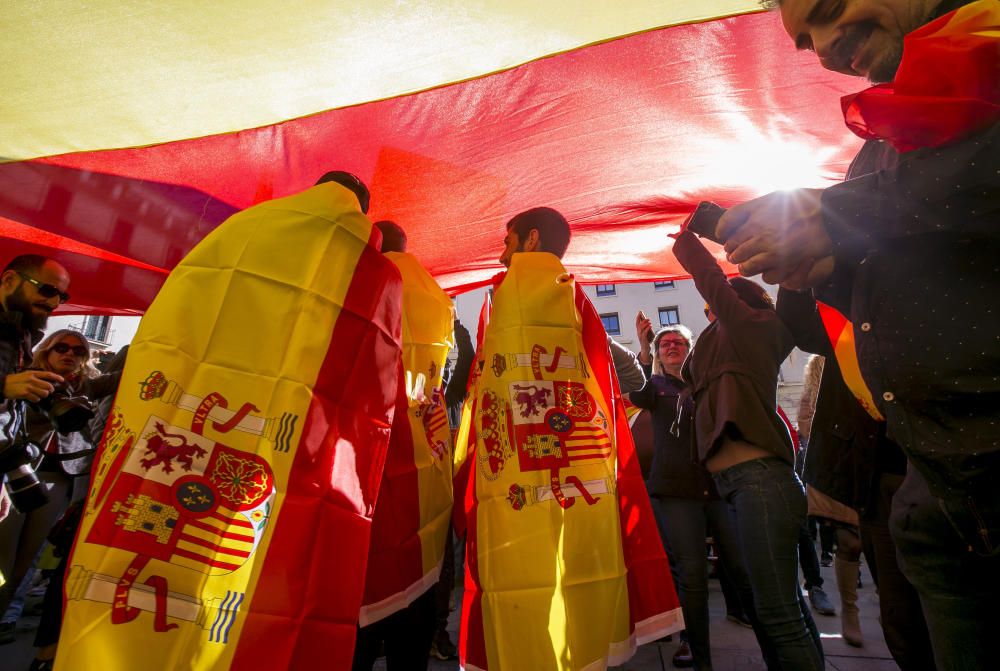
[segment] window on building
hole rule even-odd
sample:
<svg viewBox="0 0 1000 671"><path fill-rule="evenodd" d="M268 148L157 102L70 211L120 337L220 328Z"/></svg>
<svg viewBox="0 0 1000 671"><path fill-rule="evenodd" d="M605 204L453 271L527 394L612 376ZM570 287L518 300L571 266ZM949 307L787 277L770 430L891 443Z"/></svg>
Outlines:
<svg viewBox="0 0 1000 671"><path fill-rule="evenodd" d="M654 290L670 290L675 289L675 281L658 281L654 283Z"/></svg>
<svg viewBox="0 0 1000 671"><path fill-rule="evenodd" d="M100 342L108 342L109 329L110 325L110 316L85 316L82 328L82 333L87 339Z"/></svg>
<svg viewBox="0 0 1000 671"><path fill-rule="evenodd" d="M659 316L659 320L661 327L666 326L676 325L680 324L679 314L679 310L677 306L672 306L668 307L660 307L658 310Z"/></svg>
<svg viewBox="0 0 1000 671"><path fill-rule="evenodd" d="M615 284L600 284L596 286L596 296L612 296L616 294Z"/></svg>
<svg viewBox="0 0 1000 671"><path fill-rule="evenodd" d="M621 335L619 317L617 312L613 313L601 314L600 317L606 331L610 335Z"/></svg>

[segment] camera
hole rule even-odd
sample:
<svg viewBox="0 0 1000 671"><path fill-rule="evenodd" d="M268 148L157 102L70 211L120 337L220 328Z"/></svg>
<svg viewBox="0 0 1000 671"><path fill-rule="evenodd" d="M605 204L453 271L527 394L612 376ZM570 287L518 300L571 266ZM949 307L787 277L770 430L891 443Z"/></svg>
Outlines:
<svg viewBox="0 0 1000 671"><path fill-rule="evenodd" d="M63 436L83 429L95 415L93 405L86 396L73 396L64 385L56 385L54 390L46 397L30 404L49 418L56 430Z"/></svg>
<svg viewBox="0 0 1000 671"><path fill-rule="evenodd" d="M0 473L6 474L6 487L14 507L21 513L26 513L45 505L49 499L35 472L33 462L38 461L42 451L32 443L22 440L13 442L5 448L0 449Z"/></svg>
<svg viewBox="0 0 1000 671"><path fill-rule="evenodd" d="M23 413L17 413L17 421L11 433L18 437L5 448L0 448L0 473L6 474L6 487L14 506L22 513L37 509L48 502L48 496L34 471L41 454L41 448L27 440L23 422ZM83 429L95 415L91 402L84 396L73 396L64 385L58 385L48 396L36 402L27 404L47 417L57 431L64 435Z"/></svg>

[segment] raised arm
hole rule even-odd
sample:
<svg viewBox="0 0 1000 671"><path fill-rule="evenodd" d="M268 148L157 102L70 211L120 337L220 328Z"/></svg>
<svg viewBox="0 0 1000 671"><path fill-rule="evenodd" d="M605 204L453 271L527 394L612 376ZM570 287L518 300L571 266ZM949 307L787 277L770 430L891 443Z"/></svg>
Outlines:
<svg viewBox="0 0 1000 671"><path fill-rule="evenodd" d="M684 231L675 238L673 249L675 255L680 263L691 275L700 294L708 304L714 314L722 323L746 320L754 318L756 311L741 300L726 278L715 259L696 236L691 231Z"/></svg>

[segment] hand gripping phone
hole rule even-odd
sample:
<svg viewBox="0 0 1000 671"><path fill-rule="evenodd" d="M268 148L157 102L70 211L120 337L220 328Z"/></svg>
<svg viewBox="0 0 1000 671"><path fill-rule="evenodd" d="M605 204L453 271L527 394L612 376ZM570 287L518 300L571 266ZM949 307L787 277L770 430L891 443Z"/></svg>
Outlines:
<svg viewBox="0 0 1000 671"><path fill-rule="evenodd" d="M716 228L721 217L726 211L726 209L710 201L702 201L689 218L686 229L692 231L700 237L708 239L720 244L724 244L723 240L717 238L716 233Z"/></svg>
<svg viewBox="0 0 1000 671"><path fill-rule="evenodd" d="M652 343L655 337L653 330L651 329L647 334L646 338L648 343ZM643 310L639 310L639 317L642 321L648 319Z"/></svg>

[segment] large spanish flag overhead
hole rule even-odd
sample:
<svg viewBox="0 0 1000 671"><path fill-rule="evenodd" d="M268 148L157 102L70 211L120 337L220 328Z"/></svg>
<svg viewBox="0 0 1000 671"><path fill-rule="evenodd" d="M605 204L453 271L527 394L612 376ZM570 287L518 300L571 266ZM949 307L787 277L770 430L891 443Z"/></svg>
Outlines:
<svg viewBox="0 0 1000 671"><path fill-rule="evenodd" d="M583 281L660 279L684 274L669 254L662 224L626 214L615 206L661 195L675 199L678 223L698 200L709 197L724 205L783 186L821 186L840 178L860 141L843 127L839 96L864 88L861 82L822 70L812 54L797 53L773 13L760 12L756 0L631 1L515 0L335 3L314 1L237 3L109 1L72 5L50 1L10 0L2 11L0 142L0 231L10 252L33 250L58 256L72 272L75 303L63 311L142 312L171 268L204 236L236 209L302 190L329 168L358 173L373 189L373 218L397 218L410 232L411 251L448 291L485 283L498 268L498 231L511 215L537 205L553 206L569 216L575 240L566 266Z"/></svg>
<svg viewBox="0 0 1000 671"><path fill-rule="evenodd" d="M378 252L378 234L358 208L356 196L338 184L324 184L290 197L266 202L234 216L208 236L173 271L140 325L130 350L113 410L97 457L87 504L71 557L65 588L66 607L57 661L60 671L101 668L113 671L142 668L205 670L314 668L319 660L334 670L350 668L362 593L369 536L395 405L400 356L400 276L394 265ZM273 253L279 241L288 254Z"/></svg>

